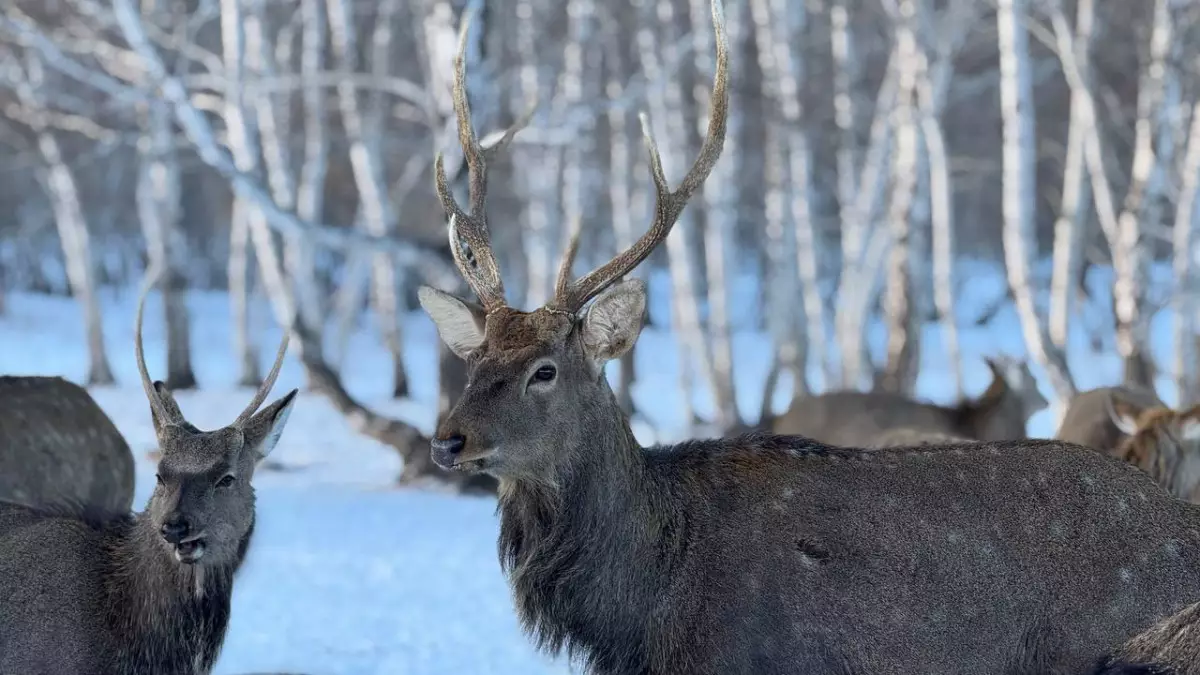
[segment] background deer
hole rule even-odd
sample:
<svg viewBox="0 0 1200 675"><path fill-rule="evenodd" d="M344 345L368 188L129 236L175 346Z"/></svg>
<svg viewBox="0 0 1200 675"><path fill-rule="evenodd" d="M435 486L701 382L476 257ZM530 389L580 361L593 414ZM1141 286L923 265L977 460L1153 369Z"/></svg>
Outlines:
<svg viewBox="0 0 1200 675"><path fill-rule="evenodd" d="M105 511L128 512L132 505L134 486L134 460L127 442L107 415L84 388L60 377L20 376L0 376L0 499L34 506L84 505Z"/></svg>
<svg viewBox="0 0 1200 675"><path fill-rule="evenodd" d="M720 156L726 126L728 55L720 0L712 0L718 57L708 129L698 157L675 192L669 189L653 139L642 119L657 197L652 226L632 247L583 277L569 281L578 233L566 250L551 302L528 313L508 306L486 221L487 158L472 129L463 69L467 22L462 23L453 96L460 140L470 171L470 211L458 206L448 189L440 156L435 166L456 263L479 299L479 304L424 286L418 296L445 343L469 365L469 384L431 441L431 456L444 469L490 473L499 479L500 555L523 625L539 646L554 653L566 647L597 673L870 673L874 674L1030 672L1040 664L1058 672L1081 672L1151 621L1200 597L1200 509L1175 499L1134 468L1083 447L1052 441L955 444L935 447L867 450L832 447L801 437L760 434L647 448L640 447L605 378L604 365L631 349L642 327L647 290L643 280L621 280L660 244Z"/></svg>
<svg viewBox="0 0 1200 675"><path fill-rule="evenodd" d="M1177 411L1165 406L1144 409L1129 401L1113 397L1110 408L1112 423L1126 436L1109 454L1140 468L1179 498L1191 501L1200 501L1200 405L1181 411Z"/></svg>
<svg viewBox="0 0 1200 675"><path fill-rule="evenodd" d="M971 439L991 441L1025 439L1027 420L1048 405L1024 362L987 360L993 376L991 384L978 399L964 401L956 406L944 406L916 401L901 394L886 392L841 391L795 399L786 413L770 423L774 433L803 435L830 444L848 447L872 446L880 434L900 427Z"/></svg>
<svg viewBox="0 0 1200 675"><path fill-rule="evenodd" d="M256 464L276 446L295 400L296 389L259 411L279 372L288 342L286 331L271 372L244 411L229 426L205 433L187 422L165 384L149 379L142 348L142 308L153 278L151 274L139 299L135 337L137 361L162 453L156 487L144 512L113 515L30 508L0 501L0 672L74 674L209 673L220 651L229 617L232 582L248 548L255 520L253 477Z"/></svg>
<svg viewBox="0 0 1200 675"><path fill-rule="evenodd" d="M1167 407L1153 391L1144 388L1126 385L1093 389L1079 394L1071 399L1055 437L1060 440L1087 446L1105 452L1113 452L1128 436L1117 424L1113 412L1115 403L1120 401L1119 407L1129 406L1133 411Z"/></svg>

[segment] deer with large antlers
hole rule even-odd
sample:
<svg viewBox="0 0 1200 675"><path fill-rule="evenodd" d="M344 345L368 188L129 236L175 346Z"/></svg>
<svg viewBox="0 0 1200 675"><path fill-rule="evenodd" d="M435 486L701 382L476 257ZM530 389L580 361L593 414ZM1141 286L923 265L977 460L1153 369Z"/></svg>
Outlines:
<svg viewBox="0 0 1200 675"><path fill-rule="evenodd" d="M650 131L644 131L658 201L649 231L633 247L576 281L569 281L575 245L568 246L551 303L527 313L507 305L485 215L488 159L471 128L462 56L468 20L463 23L453 91L460 138L469 166L470 210L455 203L438 162L437 182L458 267L479 298L479 304L424 286L418 297L447 345L469 364L469 384L431 441L431 456L441 467L499 478L499 552L523 625L539 646L553 653L565 648L599 674L677 675L870 673L874 675L1081 672L1142 627L1200 597L1200 510L1173 498L1136 469L1086 448L1052 441L988 442L874 450L831 447L803 437L759 434L646 448L639 446L605 378L604 365L632 348L642 326L647 286L640 280L620 280L665 239L688 199L702 183L722 152L728 97L728 56L721 0L712 0L717 63L707 137L679 189L669 189Z"/></svg>
<svg viewBox="0 0 1200 675"><path fill-rule="evenodd" d="M155 489L144 512L123 514L37 509L0 501L0 673L75 675L141 675L151 673L205 675L210 672L223 642L229 616L233 578L244 558L255 524L255 494L251 482L256 465L277 445L298 391L294 390L259 411L279 372L288 342L286 331L273 367L248 406L230 425L214 431L201 431L187 421L164 383L149 378L143 355L141 331L143 304L156 275L150 274L139 298L135 339L137 362L161 452Z"/></svg>

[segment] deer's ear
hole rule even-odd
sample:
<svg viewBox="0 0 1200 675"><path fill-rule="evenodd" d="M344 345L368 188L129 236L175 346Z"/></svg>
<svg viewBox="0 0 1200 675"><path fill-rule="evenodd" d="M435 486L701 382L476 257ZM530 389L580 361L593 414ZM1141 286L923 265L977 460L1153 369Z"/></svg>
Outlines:
<svg viewBox="0 0 1200 675"><path fill-rule="evenodd" d="M1138 428L1137 422L1144 409L1133 402L1115 393L1110 393L1107 402L1107 408L1110 419L1120 432L1128 436L1136 435Z"/></svg>
<svg viewBox="0 0 1200 675"><path fill-rule="evenodd" d="M643 326L647 297L645 281L638 279L630 279L619 282L598 297L584 317L581 334L584 350L598 373L609 360L619 358L632 348Z"/></svg>
<svg viewBox="0 0 1200 675"><path fill-rule="evenodd" d="M178 424L184 420L181 410L173 395L164 382L160 381L155 381L153 385L163 406L166 415L168 419L160 419L153 406L154 405L150 405L153 425L156 431L160 431L165 426L169 424Z"/></svg>
<svg viewBox="0 0 1200 675"><path fill-rule="evenodd" d="M420 304L433 321L442 340L459 358L465 359L469 353L480 346L484 342L486 313L483 308L450 294L428 286L421 286L418 290L418 297Z"/></svg>
<svg viewBox="0 0 1200 675"><path fill-rule="evenodd" d="M245 447L252 449L260 460L268 456L276 446L286 425L299 389L294 389L287 394L256 413L246 424L243 431L245 442Z"/></svg>

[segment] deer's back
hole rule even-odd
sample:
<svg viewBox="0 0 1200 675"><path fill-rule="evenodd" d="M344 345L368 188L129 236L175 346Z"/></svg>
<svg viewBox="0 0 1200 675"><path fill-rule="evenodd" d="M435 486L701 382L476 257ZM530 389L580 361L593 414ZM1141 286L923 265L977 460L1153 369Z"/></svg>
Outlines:
<svg viewBox="0 0 1200 675"><path fill-rule="evenodd" d="M1138 470L1086 448L1048 441L983 443L865 451L826 447L801 438L755 437L726 441L727 457L679 457L668 463L669 483L682 484L689 520L701 531L677 572L669 603L689 633L706 636L703 644L683 644L680 650L698 654L693 673L761 672L762 663L805 664L813 673L830 672L828 663L847 663L850 671L885 675L915 673L968 675L1010 672L1087 672L1104 654L1153 622L1200 598L1200 510L1171 496ZM1031 671L1036 663L1061 670Z"/></svg>
<svg viewBox="0 0 1200 675"><path fill-rule="evenodd" d="M134 489L134 461L129 446L117 428L85 389L62 378L0 376L0 499L35 505L49 506L75 504L121 512L131 509Z"/></svg>
<svg viewBox="0 0 1200 675"><path fill-rule="evenodd" d="M1166 405L1153 393L1140 388L1122 387L1104 387L1083 392L1073 398L1068 406L1055 438L1067 442L1074 443L1105 452L1112 452L1126 436L1113 423L1108 408L1109 400L1115 393L1145 408L1163 407Z"/></svg>
<svg viewBox="0 0 1200 675"><path fill-rule="evenodd" d="M921 431L960 435L964 433L957 426L954 410L919 402L898 394L875 392L846 392L831 393L796 399L787 412L775 420L773 431L778 434L800 435L833 445L845 447L864 447L869 445L882 433L900 427Z"/></svg>
<svg viewBox="0 0 1200 675"><path fill-rule="evenodd" d="M78 519L48 516L12 503L0 502L0 673L27 673L31 675L108 675L104 655L113 652L104 634L87 628L98 624L94 617L102 616L101 574L102 544L100 532Z"/></svg>

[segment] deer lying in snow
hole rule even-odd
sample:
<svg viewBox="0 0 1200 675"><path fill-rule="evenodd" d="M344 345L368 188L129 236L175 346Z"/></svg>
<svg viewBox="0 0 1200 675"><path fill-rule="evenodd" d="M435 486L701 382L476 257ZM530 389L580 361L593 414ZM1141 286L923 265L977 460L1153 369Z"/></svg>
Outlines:
<svg viewBox="0 0 1200 675"><path fill-rule="evenodd" d="M128 511L132 505L134 486L134 460L126 440L85 388L60 377L23 376L0 376L0 499L32 506L59 506L82 505L109 511Z"/></svg>
<svg viewBox="0 0 1200 675"><path fill-rule="evenodd" d="M825 443L848 447L870 446L880 434L899 427L984 441L1017 440L1026 438L1026 425L1029 418L1047 406L1048 402L1040 393L1026 364L987 360L994 378L987 390L976 400L949 407L916 401L898 393L841 391L795 399L789 410L770 423L774 433L803 435Z"/></svg>
<svg viewBox="0 0 1200 675"><path fill-rule="evenodd" d="M151 382L144 361L141 332L143 303L155 275L151 275L139 300L135 338L137 361L162 455L154 491L144 512L119 514L36 509L0 501L0 673L40 675L205 675L210 672L222 645L229 616L233 577L244 557L255 522L255 498L251 480L257 463L275 447L289 416L296 390L258 411L277 377L288 343L286 332L268 377L245 410L229 426L205 433L188 423L163 382Z"/></svg>
<svg viewBox="0 0 1200 675"><path fill-rule="evenodd" d="M528 313L507 305L485 218L488 156L471 127L464 72L465 19L455 62L454 102L470 185L470 211L455 203L439 156L435 170L456 263L480 304L423 286L418 296L446 345L468 363L468 385L430 442L432 458L447 470L490 473L499 479L500 555L522 624L539 646L552 653L567 648L598 674L679 675L777 674L972 675L1024 672L1083 672L1138 630L1200 598L1200 508L1173 498L1139 470L1089 449L1056 441L982 442L877 450L832 447L804 437L759 434L646 448L639 446L604 376L604 365L631 349L642 328L647 286L639 279L621 280L662 242L721 154L726 126L728 54L720 0L712 0L718 62L708 129L698 157L675 192L668 187L652 136L645 132L657 197L652 226L629 250L575 281L569 280L579 234L572 235L551 302Z"/></svg>
<svg viewBox="0 0 1200 675"><path fill-rule="evenodd" d="M1076 395L1070 401L1055 438L1061 440L1086 446L1105 452L1114 452L1128 436L1118 425L1115 410L1119 408L1129 411L1139 411L1128 416L1135 418L1144 410L1168 407L1153 392L1142 388L1125 385L1093 389Z"/></svg>

